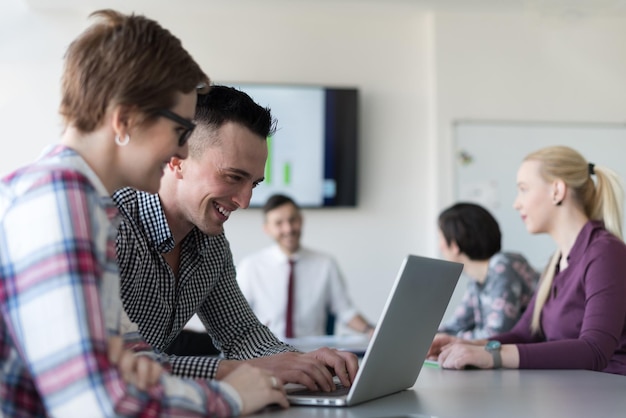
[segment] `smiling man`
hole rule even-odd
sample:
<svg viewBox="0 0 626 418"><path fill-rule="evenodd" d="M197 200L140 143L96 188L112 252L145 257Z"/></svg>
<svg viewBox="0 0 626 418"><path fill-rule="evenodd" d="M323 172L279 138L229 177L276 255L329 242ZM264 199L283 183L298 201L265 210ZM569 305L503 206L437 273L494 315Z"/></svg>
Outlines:
<svg viewBox="0 0 626 418"><path fill-rule="evenodd" d="M334 258L328 254L301 246L301 239L303 224L303 217L300 207L290 196L275 194L268 198L263 208L265 233L273 239L275 244L248 256L239 262L237 279L244 295L261 322L265 324L278 336L282 338L307 337L324 335L327 331L327 320L329 313L340 322L355 331L372 335L374 329L353 305L348 293L344 279Z"/></svg>
<svg viewBox="0 0 626 418"><path fill-rule="evenodd" d="M158 196L123 188L113 196L124 218L117 241L117 252L122 281L121 292L126 315L121 321L129 341L145 342L162 352L174 341L190 318L196 313L224 358L176 356L169 358L173 373L186 377L219 379L244 362L269 370L284 382L301 383L313 389L329 390L333 388L332 370L344 384L350 384L355 376L358 365L355 355L326 348L304 354L283 343L258 321L238 287L233 260L223 226L233 211L248 207L254 187L263 180L267 149L266 138L274 131L274 124L269 110L258 105L246 94L231 87L212 86L208 94L198 98L195 120L197 125L189 141L189 155L186 159L172 158L165 169Z"/></svg>

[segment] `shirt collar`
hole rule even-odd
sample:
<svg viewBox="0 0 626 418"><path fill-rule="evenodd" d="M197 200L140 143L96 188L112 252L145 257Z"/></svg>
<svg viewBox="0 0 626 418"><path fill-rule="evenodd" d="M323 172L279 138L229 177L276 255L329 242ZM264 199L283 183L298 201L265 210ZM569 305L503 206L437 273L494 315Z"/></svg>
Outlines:
<svg viewBox="0 0 626 418"><path fill-rule="evenodd" d="M145 232L153 248L160 253L166 253L172 251L175 245L174 239L166 219L158 194L151 194L144 192L137 192L138 211L143 223Z"/></svg>
<svg viewBox="0 0 626 418"><path fill-rule="evenodd" d="M172 251L176 244L161 204L158 194L152 194L138 191L137 196L138 210L142 223L150 244L154 250L160 253L166 253ZM194 251L201 256L208 254L208 249L213 241L219 244L224 239L224 231L218 237L207 236L194 226L184 239L182 245L190 245L190 251ZM185 242L191 240L191 245Z"/></svg>
<svg viewBox="0 0 626 418"><path fill-rule="evenodd" d="M46 147L40 157L41 160L51 164L61 164L64 166L71 166L87 177L92 184L94 188L101 197L110 197L108 192L101 180L78 152L64 145L57 144Z"/></svg>
<svg viewBox="0 0 626 418"><path fill-rule="evenodd" d="M602 221L588 221L583 227L579 233L571 250L568 256L568 260L575 260L580 259L586 250L589 245L591 241L593 236L600 230L606 230Z"/></svg>
<svg viewBox="0 0 626 418"><path fill-rule="evenodd" d="M303 250L302 247L295 253L290 256L286 255L277 244L276 244L271 247L271 254L274 259L282 263L286 263L290 260L299 261L297 260L301 258Z"/></svg>
<svg viewBox="0 0 626 418"><path fill-rule="evenodd" d="M73 149L61 144L47 146L40 157L40 160L45 161L45 164L55 164L72 167L87 178L95 190L110 222L117 228L120 222L119 213L118 209L100 178L78 152Z"/></svg>

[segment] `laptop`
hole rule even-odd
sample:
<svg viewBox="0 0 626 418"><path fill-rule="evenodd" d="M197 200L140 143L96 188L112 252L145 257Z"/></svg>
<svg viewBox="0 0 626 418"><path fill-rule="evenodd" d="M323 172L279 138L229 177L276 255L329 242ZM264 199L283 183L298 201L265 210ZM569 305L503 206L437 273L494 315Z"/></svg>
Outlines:
<svg viewBox="0 0 626 418"><path fill-rule="evenodd" d="M332 348L343 351L348 351L354 353L359 357L363 357L371 339L365 334L355 334L351 335L333 335L311 336L292 338L286 338L281 340L302 352L308 352L316 350L322 347Z"/></svg>
<svg viewBox="0 0 626 418"><path fill-rule="evenodd" d="M447 307L463 268L462 264L443 260L427 258L409 254L403 261L396 279L375 330L367 348L354 381L350 388L342 388L334 392L312 392L307 389L290 387L287 391L287 397L291 405L350 406L408 389L414 385L420 372L429 348Z"/></svg>

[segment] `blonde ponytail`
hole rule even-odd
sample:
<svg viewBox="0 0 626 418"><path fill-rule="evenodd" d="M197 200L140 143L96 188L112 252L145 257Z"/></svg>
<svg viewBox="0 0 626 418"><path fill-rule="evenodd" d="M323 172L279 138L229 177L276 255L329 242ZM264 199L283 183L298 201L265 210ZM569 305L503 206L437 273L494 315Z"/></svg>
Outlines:
<svg viewBox="0 0 626 418"><path fill-rule="evenodd" d="M597 179L595 188L597 196L593 203L593 210L590 216L591 219L603 221L606 229L621 239L623 239L623 211L624 193L619 176L612 170L605 167L594 166L594 171Z"/></svg>
<svg viewBox="0 0 626 418"><path fill-rule="evenodd" d="M556 267L559 262L562 254L558 251L553 254L544 272L536 292L536 296L531 325L531 333L536 334L541 331L540 321L542 309L549 295L552 285L553 280L555 275Z"/></svg>

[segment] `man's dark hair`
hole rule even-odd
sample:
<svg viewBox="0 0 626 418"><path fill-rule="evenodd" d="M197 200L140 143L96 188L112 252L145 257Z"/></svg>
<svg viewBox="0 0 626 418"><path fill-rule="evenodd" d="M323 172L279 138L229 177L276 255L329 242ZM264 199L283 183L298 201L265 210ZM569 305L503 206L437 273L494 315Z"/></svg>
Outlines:
<svg viewBox="0 0 626 418"><path fill-rule="evenodd" d="M439 227L448 245L455 241L460 251L468 256L471 260L486 260L490 258L501 250L501 232L498 223L491 213L481 206L471 203L460 202L444 210L439 216Z"/></svg>
<svg viewBox="0 0 626 418"><path fill-rule="evenodd" d="M235 122L244 126L254 133L264 138L275 132L275 122L273 119L269 108L265 108L257 104L249 95L244 92L232 87L217 85L212 85L207 93L198 95L198 99L196 108L195 121L200 124L215 125L217 128L227 122Z"/></svg>
<svg viewBox="0 0 626 418"><path fill-rule="evenodd" d="M269 107L265 108L256 103L248 94L235 88L221 85L212 85L207 94L199 94L197 102L194 120L198 126L198 133L194 132L189 142L189 153L195 155L199 155L208 142L220 141L215 135L210 135L210 141L205 141L206 135L204 129L208 128L210 133L216 132L225 123L232 122L242 125L258 136L264 139L274 134L276 127L276 121L272 116ZM198 141L199 137L203 141Z"/></svg>
<svg viewBox="0 0 626 418"><path fill-rule="evenodd" d="M299 205L291 198L285 195L281 194L274 194L268 198L266 202L263 207L263 213L266 214L270 211L278 207L282 206L286 204L292 204L296 209L300 210Z"/></svg>

